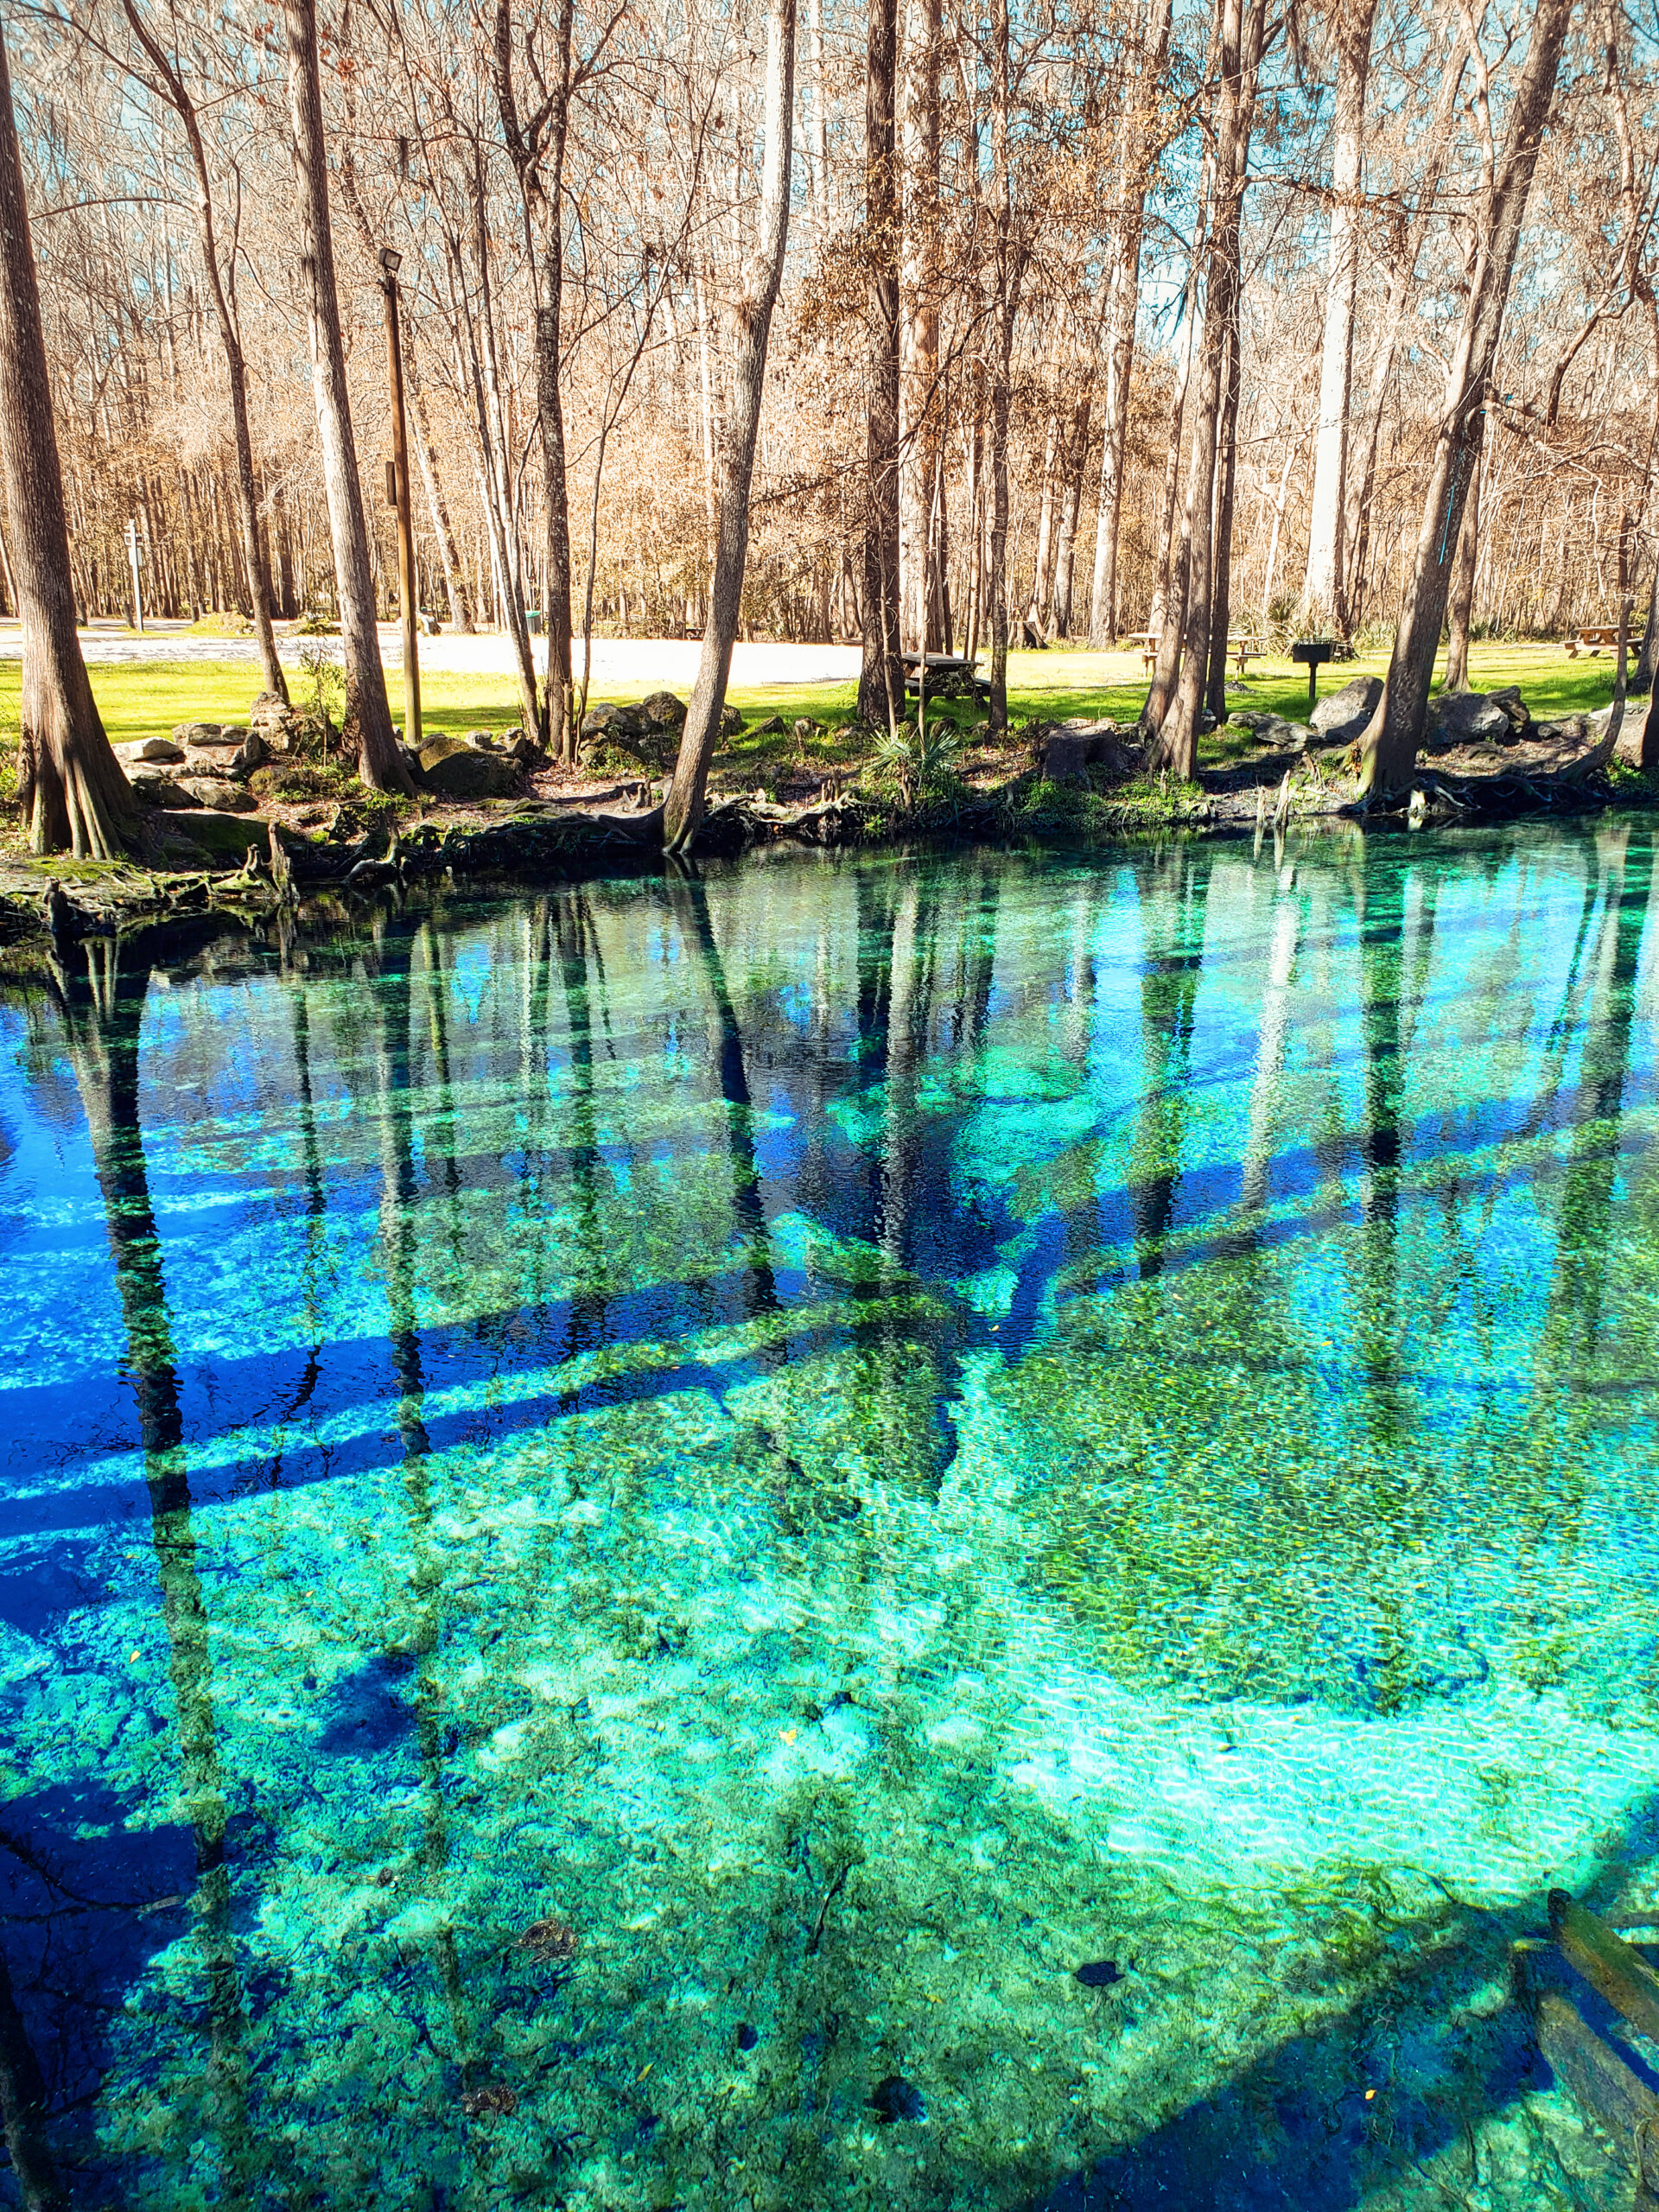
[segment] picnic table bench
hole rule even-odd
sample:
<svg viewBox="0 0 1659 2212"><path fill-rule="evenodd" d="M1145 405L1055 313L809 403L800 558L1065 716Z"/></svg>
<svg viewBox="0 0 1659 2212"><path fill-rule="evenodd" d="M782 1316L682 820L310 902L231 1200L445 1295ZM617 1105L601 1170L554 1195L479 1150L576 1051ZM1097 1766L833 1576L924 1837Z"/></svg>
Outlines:
<svg viewBox="0 0 1659 2212"><path fill-rule="evenodd" d="M1592 658L1602 651L1616 648L1618 636L1618 624L1606 625L1583 625L1566 640L1565 649L1568 658L1576 658L1581 650ZM1639 644L1641 632L1632 627L1627 634L1629 644Z"/></svg>
<svg viewBox="0 0 1659 2212"><path fill-rule="evenodd" d="M907 695L940 698L970 696L981 702L988 702L991 692L988 682L976 675L975 659L958 655L906 652L899 656L906 672L906 688Z"/></svg>
<svg viewBox="0 0 1659 2212"><path fill-rule="evenodd" d="M1239 677L1244 677L1248 658L1265 655L1268 640L1258 634L1230 632L1227 643L1228 656L1234 659ZM1144 631L1129 633L1128 643L1141 651L1144 670L1150 671L1155 661L1160 638L1160 632Z"/></svg>

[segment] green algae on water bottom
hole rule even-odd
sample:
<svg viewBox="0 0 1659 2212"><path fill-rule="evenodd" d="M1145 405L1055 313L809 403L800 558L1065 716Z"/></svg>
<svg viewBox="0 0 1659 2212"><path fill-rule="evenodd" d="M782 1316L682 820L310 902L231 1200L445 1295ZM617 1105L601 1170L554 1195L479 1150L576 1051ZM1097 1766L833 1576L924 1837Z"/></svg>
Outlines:
<svg viewBox="0 0 1659 2212"><path fill-rule="evenodd" d="M1103 2203L1613 2206L1629 2183L1530 2055L1507 1964L1553 1883L1657 1917L1656 1774L1650 841L1630 826L1304 851L1283 868L1215 849L1064 865L998 856L757 867L685 885L573 887L513 905L385 908L338 939L109 962L0 1015L10 1500L1 1654L8 1978L45 2081L44 2139L82 2202L129 2206L1023 2207L1090 2170Z"/></svg>

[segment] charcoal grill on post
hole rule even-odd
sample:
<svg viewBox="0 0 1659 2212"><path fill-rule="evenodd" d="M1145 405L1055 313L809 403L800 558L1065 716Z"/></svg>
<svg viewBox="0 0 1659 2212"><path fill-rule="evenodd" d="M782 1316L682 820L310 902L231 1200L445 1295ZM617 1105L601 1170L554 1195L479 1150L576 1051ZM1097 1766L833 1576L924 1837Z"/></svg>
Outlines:
<svg viewBox="0 0 1659 2212"><path fill-rule="evenodd" d="M1333 657L1336 646L1331 639L1310 639L1294 641L1292 647L1292 660L1308 665L1308 709L1310 715L1317 699L1317 676L1319 667Z"/></svg>

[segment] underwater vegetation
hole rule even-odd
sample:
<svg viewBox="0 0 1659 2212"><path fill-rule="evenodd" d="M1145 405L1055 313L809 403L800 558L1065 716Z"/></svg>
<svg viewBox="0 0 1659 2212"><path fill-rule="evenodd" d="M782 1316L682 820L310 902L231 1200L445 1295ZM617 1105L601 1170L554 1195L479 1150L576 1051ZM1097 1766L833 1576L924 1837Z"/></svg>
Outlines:
<svg viewBox="0 0 1659 2212"><path fill-rule="evenodd" d="M0 998L0 2037L11 2083L0 2202L188 2208L982 2208L1623 2206L1629 2177L1542 2067L1510 1996L1510 1948L1564 1887L1628 1924L1659 1921L1659 1539L1651 1507L1659 1400L1651 831L1623 823L1303 847L791 858L690 879L569 884L518 900L391 901L308 937L93 944L48 988Z"/></svg>

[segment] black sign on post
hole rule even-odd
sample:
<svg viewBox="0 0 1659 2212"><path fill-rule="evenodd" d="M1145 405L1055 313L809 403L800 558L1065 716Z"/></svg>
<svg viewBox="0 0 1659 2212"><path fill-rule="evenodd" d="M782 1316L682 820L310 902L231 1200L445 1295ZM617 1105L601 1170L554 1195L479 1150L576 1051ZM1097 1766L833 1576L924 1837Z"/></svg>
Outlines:
<svg viewBox="0 0 1659 2212"><path fill-rule="evenodd" d="M1330 639L1297 639L1292 645L1292 660L1308 665L1308 709L1310 715L1316 702L1317 694L1317 675L1319 667L1334 656L1335 644Z"/></svg>

